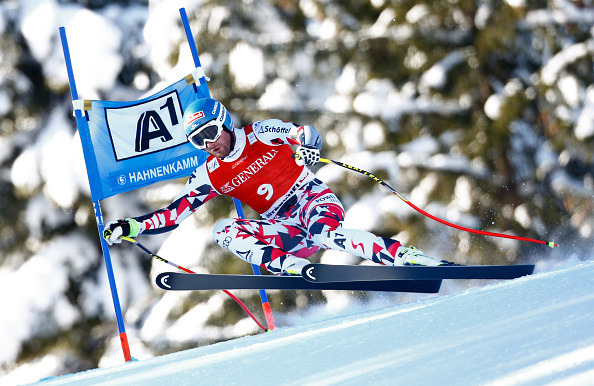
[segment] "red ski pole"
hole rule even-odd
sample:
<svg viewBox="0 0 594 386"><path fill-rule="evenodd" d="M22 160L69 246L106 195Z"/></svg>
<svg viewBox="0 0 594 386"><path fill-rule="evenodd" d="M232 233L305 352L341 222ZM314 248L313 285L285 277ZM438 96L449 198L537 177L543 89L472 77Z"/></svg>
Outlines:
<svg viewBox="0 0 594 386"><path fill-rule="evenodd" d="M532 242L546 245L552 248L559 245L551 241L544 241L499 233L477 230L454 224L439 218L419 208L378 177L366 171L335 160L320 158L320 162L337 165L342 167L365 175L369 177L392 192L394 194L415 210L424 215L436 221L448 226L464 231L477 234L518 240Z"/></svg>
<svg viewBox="0 0 594 386"><path fill-rule="evenodd" d="M192 274L197 273L182 266L180 266L155 254L143 245L133 238L124 236L120 236L121 239L128 241L136 245L145 252L154 258L186 272ZM221 290L229 296L245 311L247 315L251 317L258 326L264 331L268 331L256 318L253 314L241 300L227 290Z"/></svg>

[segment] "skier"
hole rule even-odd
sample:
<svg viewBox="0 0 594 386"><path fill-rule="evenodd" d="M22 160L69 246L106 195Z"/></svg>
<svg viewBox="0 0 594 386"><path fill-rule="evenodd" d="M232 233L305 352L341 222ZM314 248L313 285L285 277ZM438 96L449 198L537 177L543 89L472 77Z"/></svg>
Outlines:
<svg viewBox="0 0 594 386"><path fill-rule="evenodd" d="M262 220L231 218L221 220L214 226L213 235L217 243L245 261L260 266L277 275L301 275L302 268L310 262L306 258L322 248L343 251L385 265L421 265L434 266L452 264L444 260L439 261L429 257L413 247L406 247L396 240L380 237L366 231L344 228L342 224L345 214L343 206L327 185L318 179L308 168L319 162L322 143L321 135L312 126L301 126L275 119L254 122L242 128L235 128L231 116L221 102L206 97L191 103L184 113L184 127L188 140L196 147L210 154L205 163L196 168L175 200L167 207L142 216L113 221L106 224L103 236L109 245L121 242L120 236L135 237L143 232L177 225L210 199L223 194L239 199L261 214ZM290 145L297 146L295 153Z"/></svg>

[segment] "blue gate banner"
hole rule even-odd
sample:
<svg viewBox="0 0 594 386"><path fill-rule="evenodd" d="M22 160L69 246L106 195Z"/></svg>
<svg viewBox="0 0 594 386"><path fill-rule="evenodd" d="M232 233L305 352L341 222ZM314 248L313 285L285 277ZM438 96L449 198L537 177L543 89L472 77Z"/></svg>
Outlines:
<svg viewBox="0 0 594 386"><path fill-rule="evenodd" d="M207 156L205 152L197 149L188 142L183 127L183 113L186 107L195 100L209 96L208 87L203 76L200 83L193 80L202 68L197 68L195 72L157 93L141 100L129 102L120 102L93 100L78 100L73 102L75 109L84 110L90 133L91 144L83 145L85 153L94 154L96 161L98 172L94 182L100 186L99 200L124 192L152 184L159 181L189 176L195 168L204 162Z"/></svg>

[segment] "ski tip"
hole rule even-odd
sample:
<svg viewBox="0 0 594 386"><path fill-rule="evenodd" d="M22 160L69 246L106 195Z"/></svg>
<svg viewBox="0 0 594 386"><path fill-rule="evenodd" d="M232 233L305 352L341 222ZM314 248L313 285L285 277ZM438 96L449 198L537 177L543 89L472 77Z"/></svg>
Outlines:
<svg viewBox="0 0 594 386"><path fill-rule="evenodd" d="M560 246L553 241L551 241L546 244L551 248L553 248L558 246Z"/></svg>

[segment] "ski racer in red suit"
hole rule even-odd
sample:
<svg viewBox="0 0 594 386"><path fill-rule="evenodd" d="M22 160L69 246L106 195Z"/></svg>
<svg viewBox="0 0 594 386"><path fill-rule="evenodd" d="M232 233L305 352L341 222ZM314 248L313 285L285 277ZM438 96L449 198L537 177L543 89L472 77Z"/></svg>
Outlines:
<svg viewBox="0 0 594 386"><path fill-rule="evenodd" d="M196 168L177 198L167 207L142 216L110 222L105 226L104 237L109 245L121 242L120 236L134 237L145 231L177 225L210 199L223 194L236 198L262 215L260 220L230 218L221 220L214 226L213 235L217 243L245 261L258 265L275 274L300 275L303 267L310 262L306 258L322 248L343 251L384 265L443 265L449 262L432 259L413 247L405 247L398 241L377 236L366 231L342 228L345 212L341 203L328 186L318 179L308 168L319 161L322 142L320 134L311 126L301 126L275 119L254 122L242 128L235 128L231 116L220 102L209 98L198 100L189 105L184 114L184 125L188 139L196 147L210 154L205 163ZM290 145L298 146L295 152Z"/></svg>

